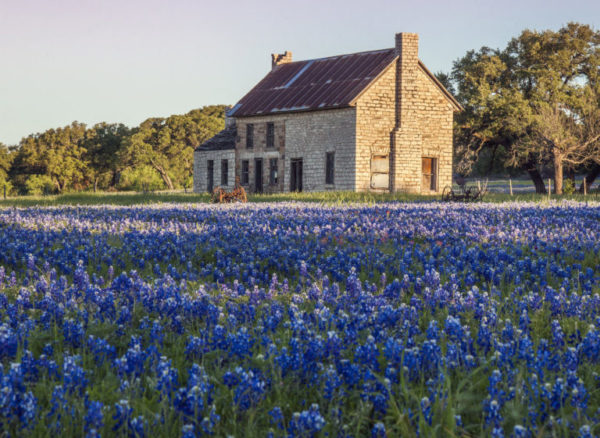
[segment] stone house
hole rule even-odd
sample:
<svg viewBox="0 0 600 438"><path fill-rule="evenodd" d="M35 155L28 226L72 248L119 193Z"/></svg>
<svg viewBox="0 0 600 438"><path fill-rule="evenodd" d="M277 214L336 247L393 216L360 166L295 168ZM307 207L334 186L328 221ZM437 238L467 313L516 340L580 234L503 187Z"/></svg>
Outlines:
<svg viewBox="0 0 600 438"><path fill-rule="evenodd" d="M406 192L413 193L440 193L452 180L453 146L452 141L453 113L462 109L460 105L418 58L418 34L400 33L396 35L394 48L294 62L290 52L272 55L272 70L234 106L227 112L225 129L196 149L194 168L194 191L201 192L220 186L231 190L236 175L249 192L325 191L330 190Z"/></svg>

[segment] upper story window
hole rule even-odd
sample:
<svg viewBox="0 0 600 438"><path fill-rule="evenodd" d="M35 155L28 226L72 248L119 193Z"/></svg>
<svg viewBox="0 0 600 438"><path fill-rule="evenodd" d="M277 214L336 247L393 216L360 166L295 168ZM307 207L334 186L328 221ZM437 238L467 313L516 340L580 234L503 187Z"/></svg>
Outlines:
<svg viewBox="0 0 600 438"><path fill-rule="evenodd" d="M254 125L252 124L247 124L246 127L246 147L249 149L253 148L254 144Z"/></svg>
<svg viewBox="0 0 600 438"><path fill-rule="evenodd" d="M326 171L325 180L326 184L334 184L334 152L327 152L326 155Z"/></svg>
<svg viewBox="0 0 600 438"><path fill-rule="evenodd" d="M272 122L268 122L266 126L266 146L267 148L271 148L275 147L275 134L274 123Z"/></svg>

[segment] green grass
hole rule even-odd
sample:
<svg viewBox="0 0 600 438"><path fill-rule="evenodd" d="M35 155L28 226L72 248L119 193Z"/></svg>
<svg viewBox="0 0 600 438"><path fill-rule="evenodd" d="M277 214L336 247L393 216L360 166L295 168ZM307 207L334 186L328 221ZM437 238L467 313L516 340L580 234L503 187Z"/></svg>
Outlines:
<svg viewBox="0 0 600 438"><path fill-rule="evenodd" d="M45 206L78 205L136 205L170 203L210 203L210 196L205 193L162 192L148 193L122 192L124 193L104 192L98 193L80 192L60 195L10 197L5 200L0 198L0 207L22 207ZM310 202L330 204L340 204L352 202L369 203L374 203L394 201L408 202L421 201L440 201L441 195L420 195L400 193L384 193L348 192L336 191L334 192L311 192L250 195L249 202L278 202L291 201ZM484 201L497 203L521 201L544 202L548 201L548 196L531 193L511 195L500 193L490 193L484 197ZM556 200L567 199L581 201L600 201L600 195L597 191L586 196L581 194L565 195L551 195L549 199Z"/></svg>

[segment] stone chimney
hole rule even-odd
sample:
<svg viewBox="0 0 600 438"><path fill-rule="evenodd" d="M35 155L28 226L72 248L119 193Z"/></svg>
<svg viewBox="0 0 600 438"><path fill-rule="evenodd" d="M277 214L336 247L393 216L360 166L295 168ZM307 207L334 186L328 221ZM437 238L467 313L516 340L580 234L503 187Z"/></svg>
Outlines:
<svg viewBox="0 0 600 438"><path fill-rule="evenodd" d="M288 51L286 51L282 54L271 54L272 62L272 69L279 65L288 63L292 62L292 52Z"/></svg>
<svg viewBox="0 0 600 438"><path fill-rule="evenodd" d="M229 116L229 114L233 107L231 106L227 106L225 109L225 128L235 127L235 118L231 116Z"/></svg>
<svg viewBox="0 0 600 438"><path fill-rule="evenodd" d="M422 142L418 116L418 98L419 92L418 79L419 71L418 48L418 33L397 33L395 37L395 52L398 57L396 75L396 122L392 135L390 159L390 187L393 192L400 192L419 193L421 189L421 166Z"/></svg>
<svg viewBox="0 0 600 438"><path fill-rule="evenodd" d="M401 127L403 122L402 119L408 117L408 111L410 111L409 98L417 93L418 67L418 34L414 33L397 33L395 36L395 53L399 57L397 67L397 89L398 97L397 101L398 107L396 113L396 117L397 127Z"/></svg>

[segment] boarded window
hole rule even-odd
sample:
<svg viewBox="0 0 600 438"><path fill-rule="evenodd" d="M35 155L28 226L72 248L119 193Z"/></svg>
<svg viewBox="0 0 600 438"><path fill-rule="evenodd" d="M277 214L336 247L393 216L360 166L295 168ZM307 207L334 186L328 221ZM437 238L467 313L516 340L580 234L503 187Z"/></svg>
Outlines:
<svg viewBox="0 0 600 438"><path fill-rule="evenodd" d="M224 159L221 162L221 185L225 187L228 183L228 160Z"/></svg>
<svg viewBox="0 0 600 438"><path fill-rule="evenodd" d="M371 188L381 190L389 190L389 155L373 155L371 158Z"/></svg>
<svg viewBox="0 0 600 438"><path fill-rule="evenodd" d="M326 184L334 184L334 152L329 152L327 153L326 154Z"/></svg>
<svg viewBox="0 0 600 438"><path fill-rule="evenodd" d="M422 190L426 190L437 191L437 158L422 157Z"/></svg>
<svg viewBox="0 0 600 438"><path fill-rule="evenodd" d="M274 185L278 183L278 159L276 158L271 158L269 161L269 184Z"/></svg>
<svg viewBox="0 0 600 438"><path fill-rule="evenodd" d="M249 185L249 160L243 160L241 164L241 183L245 185Z"/></svg>
<svg viewBox="0 0 600 438"><path fill-rule="evenodd" d="M274 123L271 122L267 123L266 143L266 147L269 148L273 148L275 145L274 139L275 135L274 128Z"/></svg>
<svg viewBox="0 0 600 438"><path fill-rule="evenodd" d="M254 125L252 124L247 124L246 127L246 147L249 149L253 148L254 144Z"/></svg>

